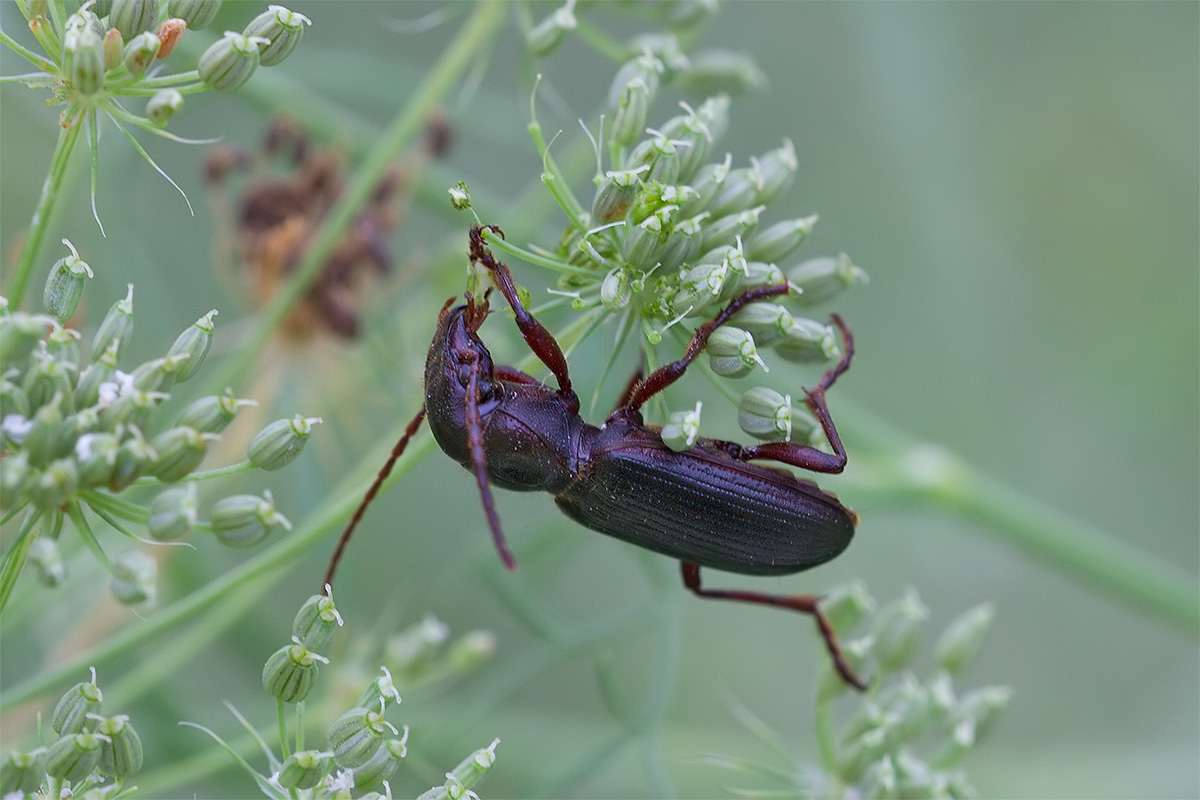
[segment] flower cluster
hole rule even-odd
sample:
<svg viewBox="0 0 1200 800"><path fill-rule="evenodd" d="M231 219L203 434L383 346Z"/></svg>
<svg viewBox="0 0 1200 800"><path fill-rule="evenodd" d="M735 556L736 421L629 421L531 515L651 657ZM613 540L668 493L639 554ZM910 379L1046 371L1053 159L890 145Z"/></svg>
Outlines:
<svg viewBox="0 0 1200 800"><path fill-rule="evenodd" d="M489 245L561 275L556 293L565 296L575 310L590 314L584 326L590 333L609 315L618 317L617 350L633 330L640 330L648 347L659 345L667 335L684 342L689 335L676 326L700 324L746 290L762 286L789 286L787 294L747 306L708 340L707 371L722 378L742 378L767 367L764 348L783 361L816 365L837 359L840 348L833 327L802 315L867 276L845 256L795 260L795 255L813 231L816 215L790 218L763 225L769 208L789 188L799 164L791 141L740 166L714 148L730 125L730 97L714 94L694 108L682 103L682 112L647 128L652 106L663 84L694 76L693 63L671 35L639 38L640 53L620 66L609 92L606 117L597 146L596 190L590 205L576 198L551 155L535 118L531 128L544 165L543 179L568 218L568 225L554 249L515 247L488 236ZM820 427L805 412L793 409L790 396L757 386L739 397L724 389L739 407L739 421L746 433L766 441L822 442ZM664 440L679 450L693 445L698 435L699 406L669 417Z"/></svg>
<svg viewBox="0 0 1200 800"><path fill-rule="evenodd" d="M935 643L933 668L928 678L921 680L910 670L920 652L928 611L913 589L880 610L860 583L833 589L821 606L838 630L849 630L870 614L867 634L844 643L846 657L872 677L870 689L860 698L858 708L845 717L839 730L835 725L832 703L846 693L845 683L828 667L817 687L817 723L822 762L819 769L798 760L794 769L782 771L733 759L715 758L711 762L748 775L776 774L784 785L775 789L799 797L906 797L961 798L976 794L959 765L966 754L985 737L1012 696L1008 687L989 686L958 693L953 683L974 663L984 643L993 613L989 604L972 608L950 623ZM747 716L750 726L763 731L762 723Z"/></svg>
<svg viewBox="0 0 1200 800"><path fill-rule="evenodd" d="M476 665L492 651L491 636L477 632L465 636L442 653L449 632L444 625L431 618L396 637L386 649L384 660L396 667L396 679L386 665L365 686L350 709L338 715L326 730L327 749L304 749L302 728L298 728L295 749L281 728L283 759L264 747L271 774L260 774L239 758L239 762L251 774L266 797L300 797L350 799L352 790L362 798L391 798L390 780L407 754L409 726L399 729L387 719L388 711L402 702L397 682L407 685L432 679L440 680ZM318 652L326 649L342 619L326 587L326 594L310 597L302 606L293 623L291 642L272 654L263 668L262 683L267 693L276 699L282 721L285 705L296 705L298 720L323 665L330 661ZM420 795L423 799L477 798L472 789L493 766L498 738L488 747L473 752L446 775L446 782ZM212 732L202 728L228 750L228 746Z"/></svg>
<svg viewBox="0 0 1200 800"><path fill-rule="evenodd" d="M142 768L143 750L141 738L124 713L109 717L100 715L102 696L93 667L90 680L76 684L61 697L53 712L50 726L59 737L49 745L10 752L0 763L0 796L37 797L112 797L121 791L127 780Z"/></svg>
<svg viewBox="0 0 1200 800"><path fill-rule="evenodd" d="M48 315L10 310L0 297L0 484L4 506L0 524L25 516L0 568L0 608L4 605L23 566L31 562L41 581L54 587L66 578L59 537L66 520L113 575L112 593L125 604L148 601L154 598L155 561L136 549L110 561L94 533L85 509L132 539L139 539L126 526L144 526L153 541L176 540L194 529L208 530L229 547L246 547L260 542L275 528L289 526L268 495L233 495L214 502L208 521L200 521L195 481L206 474L196 472L209 448L248 400L236 398L230 391L197 399L171 420L158 411L177 386L192 377L206 358L214 335L214 309L183 331L163 355L124 371L118 361L133 335L133 287L107 311L86 351L79 331L68 326L91 270L73 249L52 268L43 294ZM246 462L219 470L222 474L253 468L277 470L297 458L318 418L296 417L270 423L248 445ZM145 508L117 496L131 486L174 484L187 480L188 484L164 489Z"/></svg>

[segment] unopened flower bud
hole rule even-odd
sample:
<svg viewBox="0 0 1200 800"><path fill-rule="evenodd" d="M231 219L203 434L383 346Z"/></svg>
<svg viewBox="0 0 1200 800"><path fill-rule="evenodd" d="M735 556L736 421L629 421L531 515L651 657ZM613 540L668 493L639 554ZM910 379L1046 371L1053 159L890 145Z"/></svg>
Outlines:
<svg viewBox="0 0 1200 800"><path fill-rule="evenodd" d="M672 230L652 256L661 266L662 270L674 270L686 262L690 262L699 250L703 235L703 220L706 215L686 219L674 225Z"/></svg>
<svg viewBox="0 0 1200 800"><path fill-rule="evenodd" d="M881 668L887 671L895 671L903 668L915 657L920 641L922 627L928 616L928 610L913 590L909 589L902 598L884 607L875 619L873 651Z"/></svg>
<svg viewBox="0 0 1200 800"><path fill-rule="evenodd" d="M641 81L647 92L647 101L652 100L657 91L660 77L665 69L661 61L652 55L642 54L628 61L619 68L609 89L608 104L610 108L617 108L627 88L632 84ZM636 136L640 136L644 125L644 121L638 128Z"/></svg>
<svg viewBox="0 0 1200 800"><path fill-rule="evenodd" d="M0 420L12 414L25 418L29 416L30 409L28 399L22 387L5 378L0 378Z"/></svg>
<svg viewBox="0 0 1200 800"><path fill-rule="evenodd" d="M951 674L959 674L974 661L986 638L994 613L994 607L986 602L973 608L953 620L939 638L935 648L936 662L939 668Z"/></svg>
<svg viewBox="0 0 1200 800"><path fill-rule="evenodd" d="M399 704L402 700L399 692L395 685L390 671L385 667L381 667L381 675L373 679L355 703L355 707L372 708L380 708L382 704Z"/></svg>
<svg viewBox="0 0 1200 800"><path fill-rule="evenodd" d="M57 541L46 536L39 536L33 543L30 549L28 558L35 570L38 579L43 585L53 588L62 584L66 576L65 564Z"/></svg>
<svg viewBox="0 0 1200 800"><path fill-rule="evenodd" d="M627 160L627 168L634 169L643 166L649 166L649 171L643 178L647 181L655 181L667 185L674 184L679 175L679 159L675 142L662 134L655 134L639 143L634 149Z"/></svg>
<svg viewBox="0 0 1200 800"><path fill-rule="evenodd" d="M627 263L637 269L648 270L654 267L657 262L652 259L653 255L663 244L668 234L668 228L661 215L656 214L649 217L631 229L624 243L624 256Z"/></svg>
<svg viewBox="0 0 1200 800"><path fill-rule="evenodd" d="M793 143L786 138L780 148L768 152L754 162L758 178L759 193L755 201L760 204L769 204L790 187L798 169L798 161Z"/></svg>
<svg viewBox="0 0 1200 800"><path fill-rule="evenodd" d="M632 299L632 292L627 271L622 268L611 272L606 276L601 285L600 293L601 303L607 311L618 311L626 307Z"/></svg>
<svg viewBox="0 0 1200 800"><path fill-rule="evenodd" d="M164 392L139 390L129 385L118 385L114 382L102 384L100 388L100 400L102 406L106 401L107 387L111 387L119 394L101 409L101 424L106 428L112 430L119 424L140 429L147 427L153 409L169 396ZM118 380L122 379L122 374L118 371L114 378Z"/></svg>
<svg viewBox="0 0 1200 800"><path fill-rule="evenodd" d="M164 89L155 93L147 102L145 110L145 116L153 124L158 127L164 127L170 120L182 107L184 101L183 96L177 89Z"/></svg>
<svg viewBox="0 0 1200 800"><path fill-rule="evenodd" d="M184 367L188 359L188 355L172 355L149 361L140 365L131 373L132 385L135 389L146 392L166 392L174 383L177 372Z"/></svg>
<svg viewBox="0 0 1200 800"><path fill-rule="evenodd" d="M140 78L156 58L161 49L162 43L156 33L148 31L139 34L129 41L125 47L123 61L132 78Z"/></svg>
<svg viewBox="0 0 1200 800"><path fill-rule="evenodd" d="M691 91L710 95L720 93L738 94L761 89L767 82L766 76L748 55L730 50L715 49L690 54L688 66L679 75L680 85Z"/></svg>
<svg viewBox="0 0 1200 800"><path fill-rule="evenodd" d="M794 317L792 326L782 337L773 343L774 350L779 357L794 363L822 363L833 359L838 353L837 340L832 327L801 317Z"/></svg>
<svg viewBox="0 0 1200 800"><path fill-rule="evenodd" d="M791 398L766 387L756 387L744 393L739 403L738 423L742 430L758 439L766 441L790 441L792 430L792 411Z"/></svg>
<svg viewBox="0 0 1200 800"><path fill-rule="evenodd" d="M573 3L568 3L552 12L529 30L526 34L526 44L529 50L536 56L543 56L548 54L558 47L568 33L577 27L577 21L573 12Z"/></svg>
<svg viewBox="0 0 1200 800"><path fill-rule="evenodd" d="M268 694L287 703L298 703L306 698L319 674L319 662L328 663L327 659L294 640L292 644L281 648L272 655L265 664L262 674L263 687Z"/></svg>
<svg viewBox="0 0 1200 800"><path fill-rule="evenodd" d="M781 305L763 302L756 302L742 308L731 318L730 322L750 332L759 345L770 345L786 334L795 325L791 314Z"/></svg>
<svg viewBox="0 0 1200 800"><path fill-rule="evenodd" d="M91 353L92 360L99 359L104 352L114 340L118 342L118 349L124 349L132 336L133 324L133 285L129 283L126 297L113 305L102 321L94 338Z"/></svg>
<svg viewBox="0 0 1200 800"><path fill-rule="evenodd" d="M275 508L269 492L265 492L263 497L251 495L235 495L221 499L214 506L211 516L211 524L217 539L227 546L238 548L250 547L265 539L273 527L280 525L289 530L291 525Z"/></svg>
<svg viewBox="0 0 1200 800"><path fill-rule="evenodd" d="M806 241L819 217L815 214L807 217L780 221L754 233L747 242L746 253L748 259L766 262L779 262L791 255Z"/></svg>
<svg viewBox="0 0 1200 800"><path fill-rule="evenodd" d="M125 778L140 771L143 763L143 747L140 737L129 721L128 715L121 714L110 718L105 718L99 722L96 729L97 733L107 736L107 741L102 742L100 766L101 773L109 778Z"/></svg>
<svg viewBox="0 0 1200 800"><path fill-rule="evenodd" d="M820 603L820 608L839 634L845 635L851 631L866 614L874 612L876 604L863 583L857 580L849 583L838 585L823 596Z"/></svg>
<svg viewBox="0 0 1200 800"><path fill-rule="evenodd" d="M44 294L44 302L47 310L61 322L65 322L74 314L83 290L85 279L94 276L88 264L80 259L77 252L67 239L62 241L71 251L71 255L59 260L52 268L46 283Z"/></svg>
<svg viewBox="0 0 1200 800"><path fill-rule="evenodd" d="M407 752L406 746L409 730L405 725L401 738L386 738L382 744L366 762L353 769L355 789L366 791L381 787L396 771Z"/></svg>
<svg viewBox="0 0 1200 800"><path fill-rule="evenodd" d="M45 776L46 748L40 747L28 752L12 751L0 762L0 797L7 797L14 793L24 797L34 797Z"/></svg>
<svg viewBox="0 0 1200 800"><path fill-rule="evenodd" d="M26 373L23 388L31 410L71 397L74 379L75 365L59 361L44 350L35 354L33 368Z"/></svg>
<svg viewBox="0 0 1200 800"><path fill-rule="evenodd" d="M705 209L715 217L722 217L749 209L758 205L757 199L761 191L761 176L753 166L730 170L719 192Z"/></svg>
<svg viewBox="0 0 1200 800"><path fill-rule="evenodd" d="M790 301L801 307L810 307L824 302L834 297L850 286L867 283L867 274L861 269L853 264L844 253L835 258L826 257L807 260L787 271L787 279L802 290L802 294L792 293L789 297Z"/></svg>
<svg viewBox="0 0 1200 800"><path fill-rule="evenodd" d="M701 250L706 251L724 245L732 245L739 239L746 240L757 227L759 216L764 207L760 206L755 208L721 217L710 222L705 226Z"/></svg>
<svg viewBox="0 0 1200 800"><path fill-rule="evenodd" d="M97 683L95 669L91 668L91 680L85 682L77 683L62 696L56 705L51 720L52 729L61 736L80 732L91 725L88 714L98 714L103 695Z"/></svg>
<svg viewBox="0 0 1200 800"><path fill-rule="evenodd" d="M706 348L709 358L710 367L719 375L726 377L744 377L757 365L767 371L767 367L758 354L753 337L746 330L726 325L717 329L709 338Z"/></svg>
<svg viewBox="0 0 1200 800"><path fill-rule="evenodd" d="M150 446L157 456L146 471L164 483L171 483L181 480L197 468L205 457L209 438L215 438L214 434L204 434L183 425L166 430L151 441Z"/></svg>
<svg viewBox="0 0 1200 800"><path fill-rule="evenodd" d="M153 558L141 550L129 550L113 560L113 572L110 587L113 595L120 603L131 605L146 602L153 605L156 595L157 564Z"/></svg>
<svg viewBox="0 0 1200 800"><path fill-rule="evenodd" d="M683 272L680 277L680 287L671 300L671 307L676 313L697 315L705 313L705 309L719 298L724 287L731 277L729 260L723 260L715 263L706 261Z"/></svg>
<svg viewBox="0 0 1200 800"><path fill-rule="evenodd" d="M283 761L276 780L285 789L310 789L318 786L329 772L333 762L331 753L313 750L295 752ZM355 789L359 788L356 781Z"/></svg>
<svg viewBox="0 0 1200 800"><path fill-rule="evenodd" d="M113 0L109 18L110 25L119 30L124 39L128 41L132 39L142 32L151 31L157 28L160 12L160 0Z"/></svg>
<svg viewBox="0 0 1200 800"><path fill-rule="evenodd" d="M295 460L305 446L314 424L322 422L319 417L304 418L297 414L290 420L284 419L278 420L268 425L253 438L248 447L247 454L249 460L255 466L268 471L278 470Z"/></svg>
<svg viewBox="0 0 1200 800"><path fill-rule="evenodd" d="M686 216L693 216L708 209L712 202L722 190L731 170L731 156L727 153L723 162L706 164L699 169L690 184L696 191L695 196L681 207L681 213Z"/></svg>
<svg viewBox="0 0 1200 800"><path fill-rule="evenodd" d="M312 595L302 606L293 622L293 634L304 647L319 652L326 649L334 632L343 623L331 597L325 594Z"/></svg>
<svg viewBox="0 0 1200 800"><path fill-rule="evenodd" d="M259 43L260 65L266 67L274 66L284 60L295 48L301 40L305 25L311 24L311 20L304 15L290 10L280 5L271 5L268 9L249 23L243 32L243 36L266 41Z"/></svg>
<svg viewBox="0 0 1200 800"><path fill-rule="evenodd" d="M652 93L643 79L636 79L629 82L622 90L616 103L609 134L609 141L618 146L628 146L634 143L644 130Z"/></svg>
<svg viewBox="0 0 1200 800"><path fill-rule="evenodd" d="M102 738L93 732L82 732L63 736L48 747L46 757L46 772L50 776L66 782L73 783L84 780L100 765Z"/></svg>
<svg viewBox="0 0 1200 800"><path fill-rule="evenodd" d="M259 37L248 37L233 31L227 31L221 39L215 42L201 55L198 65L198 72L203 82L215 90L228 92L238 89L248 81L260 63L260 45L267 41Z"/></svg>
<svg viewBox="0 0 1200 800"><path fill-rule="evenodd" d="M168 0L168 15L173 18L183 19L189 29L196 30L201 29L212 23L221 7L222 0Z"/></svg>
<svg viewBox="0 0 1200 800"><path fill-rule="evenodd" d="M73 459L63 458L51 462L39 474L33 475L28 488L30 498L36 507L46 513L61 507L74 496L78 486L78 476L76 464Z"/></svg>
<svg viewBox="0 0 1200 800"><path fill-rule="evenodd" d="M147 470L156 458L156 454L145 441L139 430L135 426L133 435L123 440L117 452L112 472L109 478L108 485L112 491L119 492L130 485Z"/></svg>
<svg viewBox="0 0 1200 800"><path fill-rule="evenodd" d="M649 171L645 166L636 169L613 171L608 172L604 182L599 188L593 201L592 212L593 219L600 225L624 219L632 205L636 202L641 188L641 174Z"/></svg>
<svg viewBox="0 0 1200 800"><path fill-rule="evenodd" d="M84 96L94 95L103 87L105 74L105 39L96 27L90 25L66 32L64 37L64 63L69 65L69 74L72 86L77 93Z"/></svg>
<svg viewBox="0 0 1200 800"><path fill-rule="evenodd" d="M84 489L107 485L113 472L121 443L116 435L106 432L84 434L80 436L75 445L75 455L78 466L78 486Z"/></svg>
<svg viewBox="0 0 1200 800"><path fill-rule="evenodd" d="M81 334L73 328L57 327L46 337L46 351L54 359L72 366L75 372L82 359L82 354L79 342Z"/></svg>
<svg viewBox="0 0 1200 800"><path fill-rule="evenodd" d="M679 452L689 449L694 446L699 436L699 425L701 408L702 404L698 401L695 408L687 411L670 413L667 420L660 433L662 441L673 451Z"/></svg>
<svg viewBox="0 0 1200 800"><path fill-rule="evenodd" d="M171 488L159 493L150 504L147 520L147 527L151 538L157 541L168 541L180 538L189 532L195 525L198 513L195 483L191 483L184 487Z"/></svg>
<svg viewBox="0 0 1200 800"><path fill-rule="evenodd" d="M489 747L477 750L462 761L447 775L447 788L451 797L460 798L465 797L466 791L478 783L481 778L492 768L496 759L495 750L500 740L495 738Z"/></svg>
<svg viewBox="0 0 1200 800"><path fill-rule="evenodd" d="M188 426L205 433L221 433L234 418L239 408L249 405L256 405L256 401L248 399L237 399L230 388L223 394L203 397L190 404L182 413L177 424Z"/></svg>
<svg viewBox="0 0 1200 800"><path fill-rule="evenodd" d="M345 712L333 722L328 731L328 741L338 765L352 769L363 765L372 757L382 744L383 737L389 730L395 734L399 733L383 717L381 711L358 707Z"/></svg>

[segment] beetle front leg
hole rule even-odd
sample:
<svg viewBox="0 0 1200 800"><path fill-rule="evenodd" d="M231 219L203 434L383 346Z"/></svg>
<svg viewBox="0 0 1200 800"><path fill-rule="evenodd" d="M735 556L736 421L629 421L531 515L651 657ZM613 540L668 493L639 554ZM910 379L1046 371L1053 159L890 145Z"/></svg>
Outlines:
<svg viewBox="0 0 1200 800"><path fill-rule="evenodd" d="M819 608L820 597L816 595L774 595L755 592L705 589L701 586L700 565L681 561L683 582L687 588L697 595L704 598L732 600L785 608L813 616L838 674L849 684L861 691L868 689L868 684L856 675L849 665L839 645L836 633L830 621Z"/></svg>
<svg viewBox="0 0 1200 800"><path fill-rule="evenodd" d="M483 444L482 421L478 404L478 381L480 368L477 351L471 349L463 352L470 364L468 382L466 389L466 425L467 443L484 510L490 527L495 545L503 563L510 571L516 569L516 562L507 545L495 507L487 473L486 456Z"/></svg>

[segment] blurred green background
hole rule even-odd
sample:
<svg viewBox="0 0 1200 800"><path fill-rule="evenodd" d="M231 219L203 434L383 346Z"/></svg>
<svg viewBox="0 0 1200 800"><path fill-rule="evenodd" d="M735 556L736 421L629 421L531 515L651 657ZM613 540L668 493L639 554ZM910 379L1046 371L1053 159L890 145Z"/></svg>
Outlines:
<svg viewBox="0 0 1200 800"><path fill-rule="evenodd" d="M801 158L797 182L775 209L822 216L805 255L848 253L872 278L836 304L854 329L859 356L829 402L852 411L844 435L854 469L856 420L874 415L918 440L939 444L1023 495L1135 546L1195 580L1200 568L1200 324L1200 45L1200 7L1193 3L735 3L726 5L702 44L750 52L770 81L767 91L736 98L725 147L739 164L791 137ZM883 505L866 510L853 547L816 572L775 580L712 575L714 584L776 592L818 592L857 577L885 601L914 586L931 609L933 631L980 601L996 604L994 631L969 684L1009 684L1014 702L966 768L984 797L1200 797L1200 654L1195 630L1154 619L1029 558L987 529L940 511ZM487 627L499 635L495 661L454 689L411 698L412 747L440 771L499 735L499 760L481 795L643 796L654 792L639 750L628 748L572 783L555 783L621 733L598 696L591 651L539 661L545 651L496 599L508 581L537 598L549 615L586 626L645 598L648 579L674 580L674 566L565 521L547 497L501 493L498 506L523 569L506 576L495 561L470 475L437 452L377 501L344 563L338 605L360 634L385 612L389 629L434 613L458 632ZM463 264L439 257L462 244L467 220L419 205L393 240L399 269L367 306L364 337L352 346L275 344L237 394L267 400L260 421L298 412L325 418L304 458L283 473L255 478L295 521L418 406L422 358L441 301L462 288ZM98 274L87 292L90 326L131 281L137 286L133 363L163 351L179 330L211 307L219 308L217 349L235 347L249 309L219 288L211 263L213 224L199 173L207 148L141 140L189 195L197 214L109 128L102 139L98 206L109 237L101 238L88 208L86 160L76 163L74 198L49 237L69 236ZM709 752L772 758L729 710L741 702L815 761L810 686L825 656L809 622L762 609L697 601L680 591L679 669L659 737L675 791L684 796L716 796L731 777L695 759ZM255 147L272 107L306 113L296 99L310 92L339 110L321 120L344 143L389 121L454 33L460 18L420 35L391 25L438 9L426 4L294 3L315 22L294 56L235 96L198 96L171 124L177 134ZM256 723L273 719L258 682L261 665L318 579L331 541L294 567L274 593L158 690L125 708L144 727L148 765L209 747L199 733L174 727L183 718L232 734L235 722L218 701L228 698ZM544 215L542 244L554 242L562 219L512 204L541 171L525 130L533 72L509 19L475 91L455 91L446 103L455 145L421 190L438 202L451 181L469 181L482 219L507 226L524 213ZM24 87L0 86L0 241L7 269L40 188L57 130L57 112ZM94 638L71 624L103 591L101 577L83 570L56 595L22 584L47 610L35 628L6 629L0 662L6 687ZM541 121L568 149L603 101L615 67L574 39L536 67L545 74ZM658 645L645 630L615 637L606 649L633 698L664 673ZM164 604L244 557L197 540L200 550L176 553L161 590ZM173 790L179 796L250 793L250 781L232 770ZM585 392L595 386L598 349L571 361ZM259 7L228 2L217 27L241 28ZM616 34L640 28L588 5L580 13ZM519 347L494 320L497 360L518 358ZM856 507L853 475L821 482ZM155 659L153 644L100 677ZM0 22L18 38L24 21L5 6ZM675 113L671 93L655 105L652 122ZM534 269L513 263L519 281L540 285ZM813 374L771 375L798 387ZM26 70L5 51L3 74ZM584 171L576 191L591 197ZM121 610L118 624L140 624Z"/></svg>

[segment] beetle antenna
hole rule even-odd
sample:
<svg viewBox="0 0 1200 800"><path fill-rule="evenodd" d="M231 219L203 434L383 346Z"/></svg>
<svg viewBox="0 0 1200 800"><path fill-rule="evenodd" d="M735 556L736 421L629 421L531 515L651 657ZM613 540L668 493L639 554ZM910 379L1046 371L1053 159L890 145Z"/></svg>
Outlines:
<svg viewBox="0 0 1200 800"><path fill-rule="evenodd" d="M393 448L387 460L363 498L341 535L329 562L322 584L326 592L333 582L334 574L352 534L363 517L368 506L378 493L399 458L405 450L410 439L416 434L426 413L426 408L423 403L419 411L406 427L404 432Z"/></svg>
<svg viewBox="0 0 1200 800"><path fill-rule="evenodd" d="M463 352L470 362L466 395L466 422L467 442L478 487L496 548L506 568L510 570L516 569L516 563L507 545L494 504L487 473L486 456L482 439L482 423L478 403L478 382L480 367L477 353L473 348Z"/></svg>

